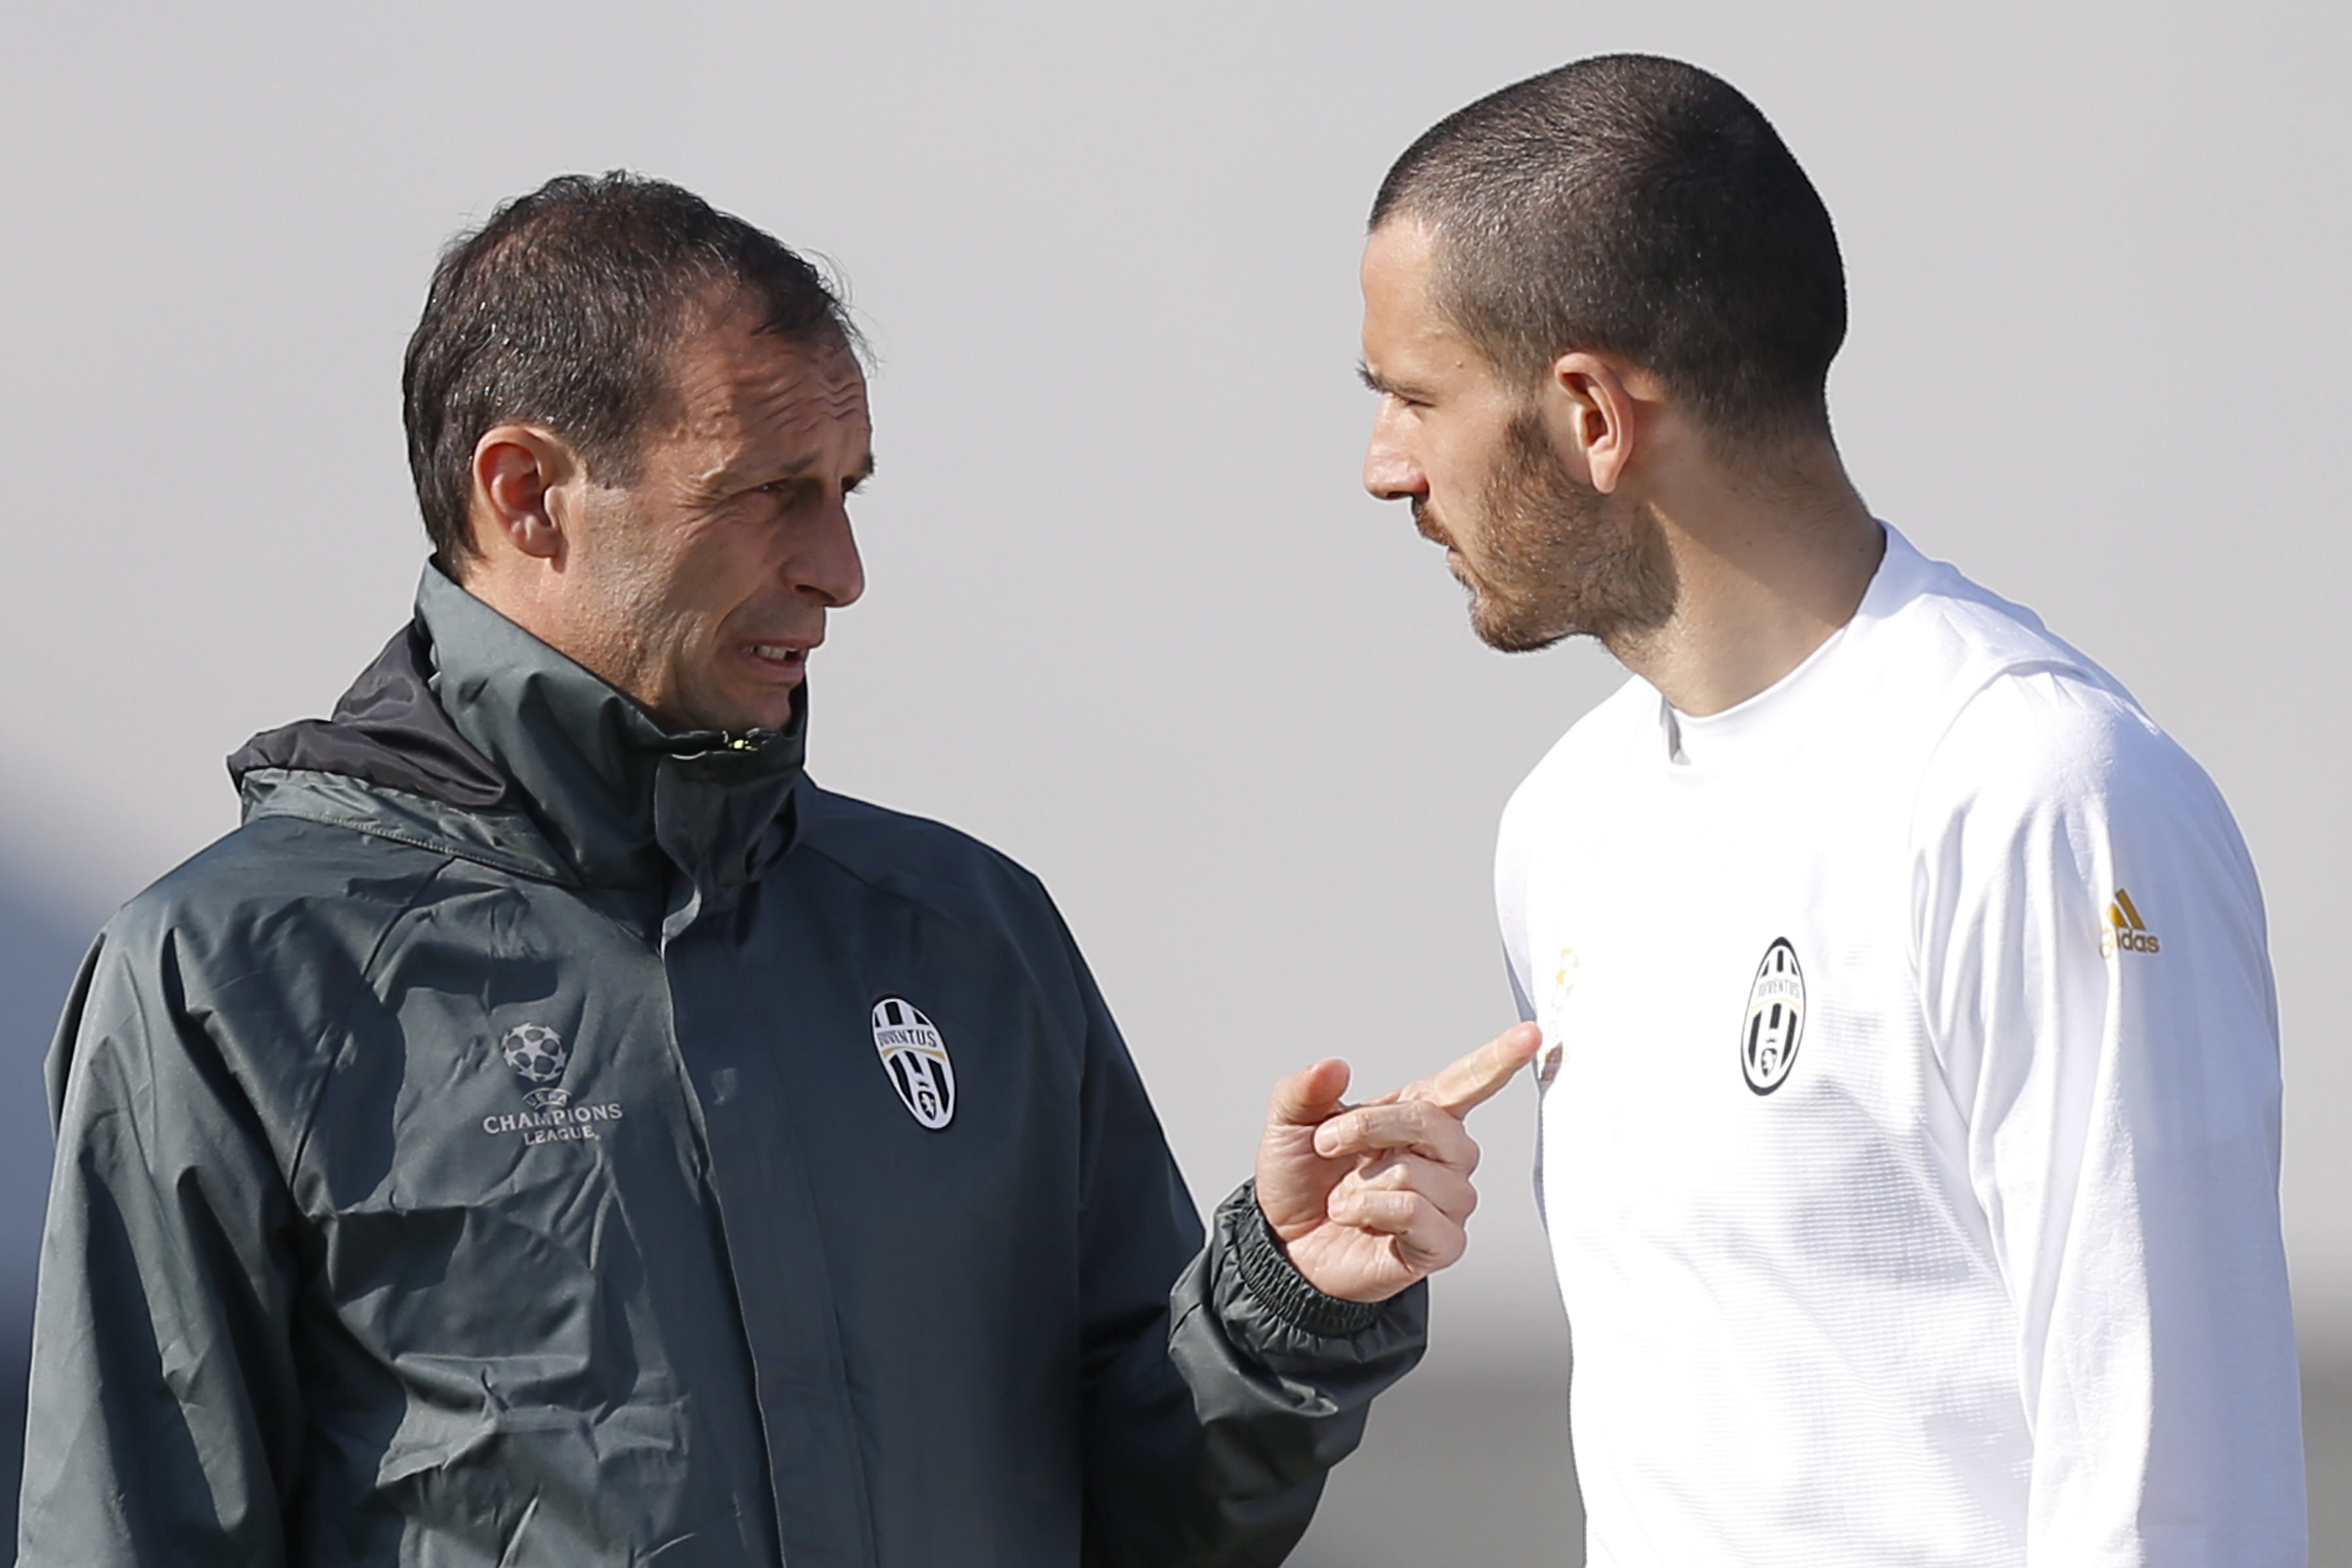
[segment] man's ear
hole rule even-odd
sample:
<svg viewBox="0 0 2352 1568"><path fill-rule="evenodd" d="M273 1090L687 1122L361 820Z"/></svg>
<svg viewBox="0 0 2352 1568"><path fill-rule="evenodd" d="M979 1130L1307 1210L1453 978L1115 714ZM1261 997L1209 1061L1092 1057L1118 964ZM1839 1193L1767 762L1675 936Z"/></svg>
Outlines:
<svg viewBox="0 0 2352 1568"><path fill-rule="evenodd" d="M540 426L511 424L493 427L479 437L472 457L468 517L477 547L488 561L516 554L562 564L567 549L566 528L576 515L576 490L584 480L584 466L570 444Z"/></svg>
<svg viewBox="0 0 2352 1568"><path fill-rule="evenodd" d="M1606 356L1581 350L1562 353L1551 366L1543 399L1554 437L1586 483L1605 494L1616 490L1647 434L1655 390L1653 377Z"/></svg>

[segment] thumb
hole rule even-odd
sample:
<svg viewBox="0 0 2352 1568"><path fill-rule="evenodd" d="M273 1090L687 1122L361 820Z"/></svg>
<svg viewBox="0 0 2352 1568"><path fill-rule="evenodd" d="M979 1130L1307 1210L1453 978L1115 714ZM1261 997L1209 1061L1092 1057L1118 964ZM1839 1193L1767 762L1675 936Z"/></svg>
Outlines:
<svg viewBox="0 0 2352 1568"><path fill-rule="evenodd" d="M1268 1127L1309 1127L1319 1124L1342 1110L1341 1099L1352 1076L1346 1061L1328 1058L1283 1078L1274 1087L1268 1109Z"/></svg>

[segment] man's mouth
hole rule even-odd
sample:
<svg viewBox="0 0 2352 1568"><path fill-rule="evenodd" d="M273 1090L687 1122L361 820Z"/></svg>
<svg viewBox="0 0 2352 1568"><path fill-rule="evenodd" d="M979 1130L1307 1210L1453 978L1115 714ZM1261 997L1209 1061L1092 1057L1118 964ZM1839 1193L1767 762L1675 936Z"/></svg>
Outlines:
<svg viewBox="0 0 2352 1568"><path fill-rule="evenodd" d="M1424 497L1412 498L1411 508L1412 518L1417 532L1427 541L1453 550L1453 542L1428 505Z"/></svg>
<svg viewBox="0 0 2352 1568"><path fill-rule="evenodd" d="M748 645L747 651L760 662L788 671L796 671L803 668L814 645L762 642Z"/></svg>

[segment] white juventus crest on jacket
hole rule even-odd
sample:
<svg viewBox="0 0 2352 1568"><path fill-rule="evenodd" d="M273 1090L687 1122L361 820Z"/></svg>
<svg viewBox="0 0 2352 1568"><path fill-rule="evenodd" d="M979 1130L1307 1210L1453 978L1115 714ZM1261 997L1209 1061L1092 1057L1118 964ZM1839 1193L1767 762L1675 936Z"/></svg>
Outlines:
<svg viewBox="0 0 2352 1568"><path fill-rule="evenodd" d="M1801 1039L1806 1004L1805 983L1792 946L1785 937L1772 942L1759 967L1751 987L1741 1031L1741 1064L1748 1086L1757 1096L1770 1094L1784 1082L1793 1066Z"/></svg>
<svg viewBox="0 0 2352 1568"><path fill-rule="evenodd" d="M920 1125L935 1131L947 1128L953 1117L955 1106L954 1073L942 1036L923 1013L901 998L891 996L877 1001L872 1013L873 1035L883 1066L902 1102Z"/></svg>

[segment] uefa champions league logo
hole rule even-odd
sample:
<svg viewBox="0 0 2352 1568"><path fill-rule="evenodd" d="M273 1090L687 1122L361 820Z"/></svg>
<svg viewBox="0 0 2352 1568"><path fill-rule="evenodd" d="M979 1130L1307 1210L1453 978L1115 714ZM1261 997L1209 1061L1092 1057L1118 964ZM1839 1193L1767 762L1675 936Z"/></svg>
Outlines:
<svg viewBox="0 0 2352 1568"><path fill-rule="evenodd" d="M517 1134L521 1145L600 1143L612 1131L604 1124L620 1122L625 1110L618 1099L574 1104L572 1091L560 1086L573 1054L558 1030L541 1023L526 1022L509 1028L498 1040L498 1053L527 1088L522 1097L525 1110L488 1114L479 1121L483 1134L494 1137ZM589 1073L593 1090L596 1074Z"/></svg>
<svg viewBox="0 0 2352 1568"><path fill-rule="evenodd" d="M524 1094L525 1104L534 1110L558 1110L568 1104L570 1092L558 1087L568 1065L569 1053L561 1037L554 1029L538 1023L522 1023L509 1030L501 1040L502 1055L515 1072L532 1087Z"/></svg>

